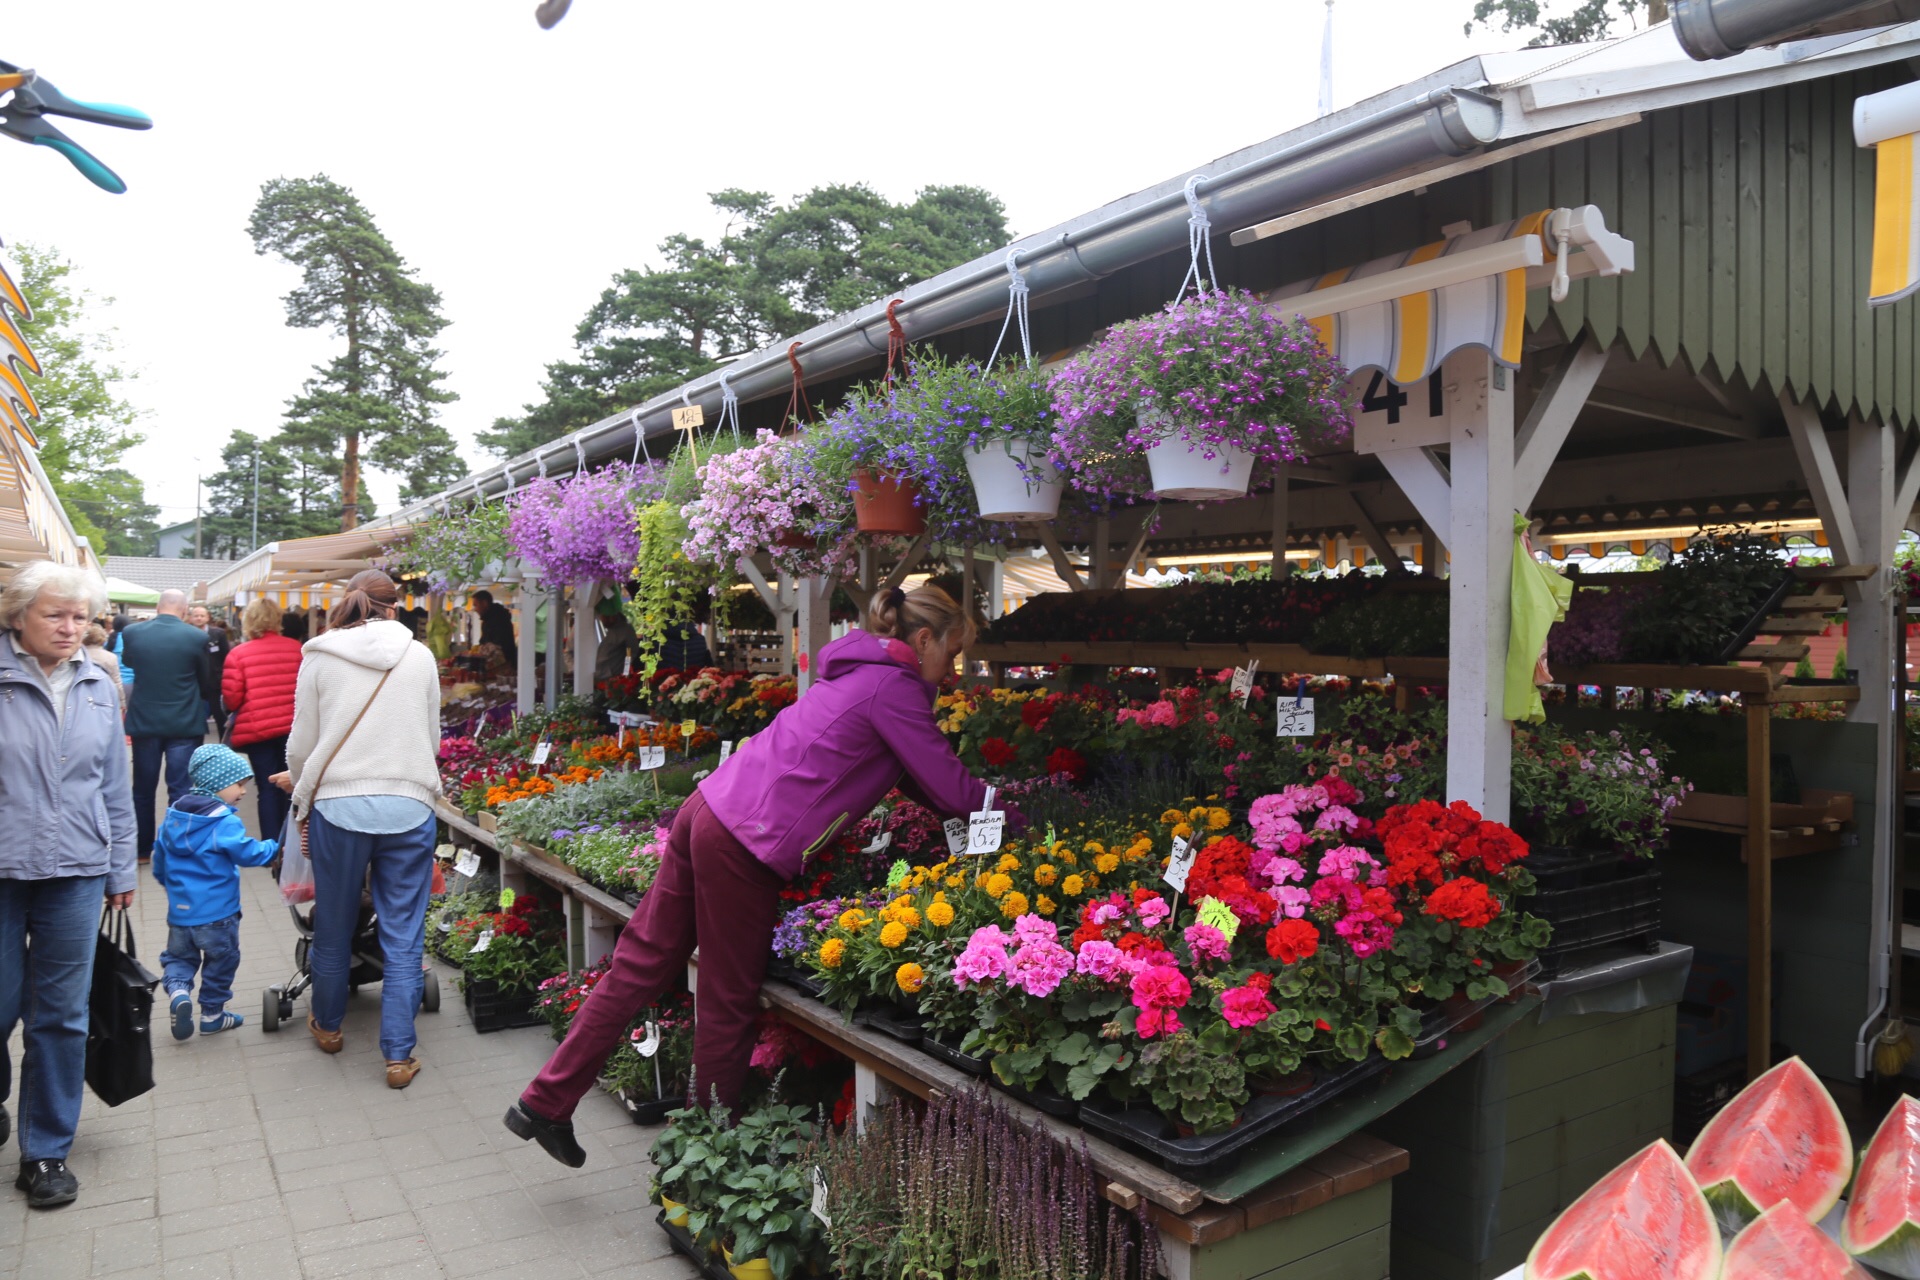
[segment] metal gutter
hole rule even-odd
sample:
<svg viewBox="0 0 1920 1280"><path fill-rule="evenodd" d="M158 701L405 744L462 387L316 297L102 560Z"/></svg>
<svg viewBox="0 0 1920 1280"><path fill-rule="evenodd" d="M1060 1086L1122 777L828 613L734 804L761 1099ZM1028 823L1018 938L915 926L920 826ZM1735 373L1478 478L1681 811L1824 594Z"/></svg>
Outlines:
<svg viewBox="0 0 1920 1280"><path fill-rule="evenodd" d="M1853 10L1879 7L1870 0L1674 0L1671 10L1672 27L1683 49L1694 59L1704 61L1728 58L1756 46L1775 43L1807 28ZM1862 22L1861 26L1878 25L1874 22Z"/></svg>
<svg viewBox="0 0 1920 1280"><path fill-rule="evenodd" d="M1228 156L1227 167L1200 178L1196 194L1216 227L1228 229L1302 207L1389 172L1469 153L1500 137L1501 105L1470 88L1445 83L1388 106L1310 125L1310 135L1267 151ZM1186 245L1188 212L1179 179L1105 214L1065 224L905 290L895 314L910 339L922 339L998 317L1006 308L1009 263L1018 268L1036 298L1093 281ZM698 403L712 421L722 402L722 377L742 402L782 392L791 384L786 339L672 391L469 478L443 492L373 522L379 526L404 522L450 501L502 492L541 472L544 457L555 474L570 472L579 462L640 453L640 441L672 438L671 410ZM867 364L887 351L886 300L882 299L799 335L798 359L807 378L837 376Z"/></svg>

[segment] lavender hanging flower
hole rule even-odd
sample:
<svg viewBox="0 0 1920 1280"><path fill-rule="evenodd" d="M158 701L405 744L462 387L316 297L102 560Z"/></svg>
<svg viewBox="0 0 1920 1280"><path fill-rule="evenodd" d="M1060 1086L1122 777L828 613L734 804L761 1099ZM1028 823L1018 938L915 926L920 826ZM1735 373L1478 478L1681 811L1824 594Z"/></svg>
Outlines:
<svg viewBox="0 0 1920 1280"><path fill-rule="evenodd" d="M626 578L639 555L639 540L633 513L642 493L656 482L652 468L637 469L617 461L599 471L579 473L560 481L542 476L519 489L512 499L507 535L513 551L539 575L554 583Z"/></svg>

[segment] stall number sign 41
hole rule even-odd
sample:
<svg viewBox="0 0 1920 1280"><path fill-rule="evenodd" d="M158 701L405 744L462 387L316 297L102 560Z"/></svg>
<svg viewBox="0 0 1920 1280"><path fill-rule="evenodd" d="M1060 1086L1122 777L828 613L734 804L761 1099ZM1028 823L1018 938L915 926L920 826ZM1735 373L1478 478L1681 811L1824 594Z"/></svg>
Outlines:
<svg viewBox="0 0 1920 1280"><path fill-rule="evenodd" d="M1280 698L1275 701L1276 737L1314 737L1317 731L1315 725L1315 700L1311 698Z"/></svg>

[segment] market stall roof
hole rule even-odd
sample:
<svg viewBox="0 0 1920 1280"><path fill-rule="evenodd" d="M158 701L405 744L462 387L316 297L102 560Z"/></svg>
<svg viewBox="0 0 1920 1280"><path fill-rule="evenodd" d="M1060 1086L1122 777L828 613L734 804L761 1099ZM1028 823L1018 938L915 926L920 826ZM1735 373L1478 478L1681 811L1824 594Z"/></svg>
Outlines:
<svg viewBox="0 0 1920 1280"><path fill-rule="evenodd" d="M119 577L110 575L105 578L109 603L143 606L151 606L158 603L160 593Z"/></svg>
<svg viewBox="0 0 1920 1280"><path fill-rule="evenodd" d="M1901 61L1920 54L1920 22L1824 35L1702 64L1689 58L1667 23L1577 48L1526 49L1471 58L1198 168L1195 202L1217 234L1232 230L1235 244L1253 243L1576 138L1616 132L1651 112ZM481 473L384 519L401 524L458 500L508 490L536 473L554 474L663 447L674 438L673 409L697 405L714 422L726 395L747 402L790 394L789 348L810 383L861 372L885 359L890 311L911 342L999 319L1006 309L1009 267L1025 280L1035 311L1076 298L1105 277L1186 247L1188 170L1156 186L1122 198L902 291L895 307L885 297Z"/></svg>
<svg viewBox="0 0 1920 1280"><path fill-rule="evenodd" d="M231 567L233 561L218 559L172 558L156 556L107 556L104 561L104 571L109 575L153 592L176 589L188 592L191 597L196 588L213 579Z"/></svg>
<svg viewBox="0 0 1920 1280"><path fill-rule="evenodd" d="M413 525L364 526L350 531L266 544L207 583L204 599L210 604L243 604L260 595L276 596L284 606L297 597L310 604L330 599L357 571L382 566L388 547L405 540Z"/></svg>
<svg viewBox="0 0 1920 1280"><path fill-rule="evenodd" d="M100 564L88 540L75 532L38 459L14 431L0 431L0 584L10 579L16 569L35 560L51 560L100 572Z"/></svg>

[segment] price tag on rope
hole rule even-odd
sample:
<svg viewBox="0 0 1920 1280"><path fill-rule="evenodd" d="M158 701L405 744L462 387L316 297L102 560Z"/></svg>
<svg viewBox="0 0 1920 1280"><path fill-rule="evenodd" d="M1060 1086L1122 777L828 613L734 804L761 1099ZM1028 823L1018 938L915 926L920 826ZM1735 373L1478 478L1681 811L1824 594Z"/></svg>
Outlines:
<svg viewBox="0 0 1920 1280"><path fill-rule="evenodd" d="M469 954L478 954L487 950L493 938L493 933L490 929L479 934Z"/></svg>
<svg viewBox="0 0 1920 1280"><path fill-rule="evenodd" d="M1311 737L1316 735L1315 718L1315 700L1305 696L1305 682L1303 678L1291 703L1283 698L1275 702L1276 737Z"/></svg>
<svg viewBox="0 0 1920 1280"><path fill-rule="evenodd" d="M830 1228L831 1224L827 1208L827 1185L821 1167L814 1165L811 1172L812 1191L811 1212L822 1224Z"/></svg>
<svg viewBox="0 0 1920 1280"><path fill-rule="evenodd" d="M964 855L968 851L970 825L966 819L954 818L945 821L943 826L950 854L956 856Z"/></svg>
<svg viewBox="0 0 1920 1280"><path fill-rule="evenodd" d="M664 746L647 746L638 748L636 755L636 762L639 769L645 771L657 770L665 765L666 750Z"/></svg>
<svg viewBox="0 0 1920 1280"><path fill-rule="evenodd" d="M988 786L983 801L982 810L969 815L967 851L968 855L982 855L998 851L1002 843L1005 815L1004 811L992 809L996 794L996 787Z"/></svg>
<svg viewBox="0 0 1920 1280"><path fill-rule="evenodd" d="M536 744L531 757L531 763L536 767L546 765L551 752L551 743L547 741L541 741Z"/></svg>
<svg viewBox="0 0 1920 1280"><path fill-rule="evenodd" d="M633 1042L634 1049L642 1058L652 1058L660 1049L662 1037L658 1024L648 1020L644 1025L644 1037Z"/></svg>
<svg viewBox="0 0 1920 1280"><path fill-rule="evenodd" d="M1197 842L1191 843L1185 838L1176 837L1173 843L1171 856L1162 880L1177 891L1184 893L1188 877L1198 852Z"/></svg>
<svg viewBox="0 0 1920 1280"><path fill-rule="evenodd" d="M458 875L470 879L478 873L480 866L480 858L477 850L467 849L459 853L454 860L454 869Z"/></svg>

